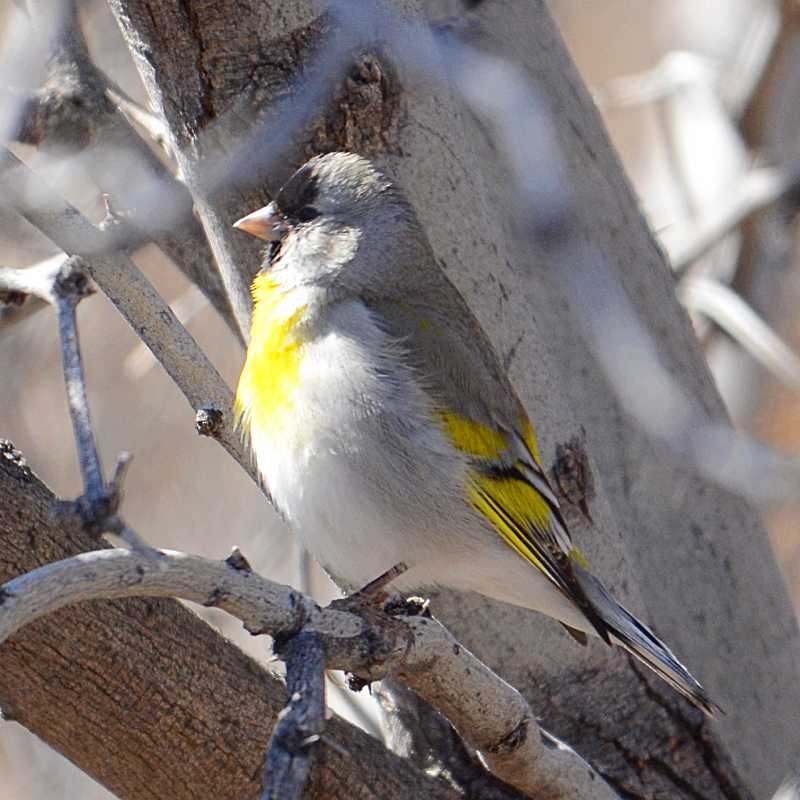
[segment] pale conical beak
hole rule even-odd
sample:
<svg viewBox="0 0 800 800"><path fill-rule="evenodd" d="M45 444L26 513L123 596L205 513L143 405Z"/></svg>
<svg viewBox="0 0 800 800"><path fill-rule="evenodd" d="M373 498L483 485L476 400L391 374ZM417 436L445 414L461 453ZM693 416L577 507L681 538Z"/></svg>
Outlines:
<svg viewBox="0 0 800 800"><path fill-rule="evenodd" d="M287 223L283 220L278 212L274 202L236 221L233 226L250 234L267 241L280 240L288 228Z"/></svg>

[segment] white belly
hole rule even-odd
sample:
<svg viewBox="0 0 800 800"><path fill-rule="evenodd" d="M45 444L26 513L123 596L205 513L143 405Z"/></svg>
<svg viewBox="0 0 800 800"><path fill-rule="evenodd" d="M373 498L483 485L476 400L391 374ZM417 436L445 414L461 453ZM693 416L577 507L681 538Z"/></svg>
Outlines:
<svg viewBox="0 0 800 800"><path fill-rule="evenodd" d="M326 330L305 346L300 369L300 382L292 397L290 424L281 429L250 427L251 444L260 470L273 499L310 553L343 588L358 588L402 561L414 569L413 582L420 584L432 582L422 572L444 540L452 536L454 514L467 517L470 512L448 487L459 485L463 461L434 423L429 399L403 364L394 345L375 325L367 310L355 303L340 308Z"/></svg>

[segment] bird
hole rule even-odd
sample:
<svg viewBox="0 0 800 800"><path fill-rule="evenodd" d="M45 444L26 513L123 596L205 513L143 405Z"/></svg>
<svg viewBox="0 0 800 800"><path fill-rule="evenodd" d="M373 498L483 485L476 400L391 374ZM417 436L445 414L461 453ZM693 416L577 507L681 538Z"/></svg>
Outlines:
<svg viewBox="0 0 800 800"><path fill-rule="evenodd" d="M400 593L443 587L472 592L554 617L581 642L590 634L627 650L708 715L719 707L664 642L612 597L573 541L558 496L546 472L533 425L493 347L467 303L439 265L420 220L403 190L367 159L354 153L334 152L316 156L297 169L268 205L234 222L235 227L268 242L262 268L252 283L253 309L251 334L235 397L234 413L272 500L305 547L344 592L354 592L402 564L390 586Z"/></svg>

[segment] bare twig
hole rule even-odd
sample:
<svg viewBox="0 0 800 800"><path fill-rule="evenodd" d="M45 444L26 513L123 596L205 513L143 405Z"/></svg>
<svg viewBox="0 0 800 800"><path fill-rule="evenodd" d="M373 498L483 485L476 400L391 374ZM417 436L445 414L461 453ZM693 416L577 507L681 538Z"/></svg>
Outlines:
<svg viewBox="0 0 800 800"><path fill-rule="evenodd" d="M63 367L69 407L84 486L85 496L91 506L108 498L91 422L77 330L76 313L77 304L88 294L88 281L83 272L79 256L66 259L53 285L58 315Z"/></svg>
<svg viewBox="0 0 800 800"><path fill-rule="evenodd" d="M397 577L405 573L408 569L407 565L403 562L399 562L371 581L359 590L358 594L365 597L378 597L382 595L385 588L389 584Z"/></svg>
<svg viewBox="0 0 800 800"><path fill-rule="evenodd" d="M305 595L228 563L167 551L138 552L113 548L46 565L10 581L0 588L0 643L23 625L65 606L79 601L137 596L177 597L224 609L242 621L251 633L268 633L287 640L302 631L319 636L327 668L347 670L370 682L393 674L445 715L475 749L484 754L494 774L524 793L551 798L614 798L612 790L570 750L546 748L533 714L524 698L452 637L435 618L414 616L395 618L366 607L357 614L335 608L321 608Z"/></svg>
<svg viewBox="0 0 800 800"><path fill-rule="evenodd" d="M65 252L82 256L87 271L153 353L195 410L212 409L223 415L215 437L260 486L252 461L245 456L240 438L233 428L232 393L212 364L155 289L126 254L116 250L117 244L112 231L105 233L93 225L72 206L64 201L41 179L7 150L0 153L0 196Z"/></svg>
<svg viewBox="0 0 800 800"><path fill-rule="evenodd" d="M287 705L280 716L271 738L265 767L262 800L299 800L302 796L310 772L313 747L319 741L323 730L325 717L325 694L323 649L320 635L312 631L302 631L287 642L281 652L286 665Z"/></svg>
<svg viewBox="0 0 800 800"><path fill-rule="evenodd" d="M79 256L58 256L27 269L0 269L0 289L33 295L57 307L63 367L68 402L85 493L73 503L60 503L56 512L76 514L81 518L83 526L98 533L108 529L108 522L117 507L117 494L128 458L124 456L118 464L112 482L106 486L92 428L79 343L76 318L76 307L81 300L93 292Z"/></svg>

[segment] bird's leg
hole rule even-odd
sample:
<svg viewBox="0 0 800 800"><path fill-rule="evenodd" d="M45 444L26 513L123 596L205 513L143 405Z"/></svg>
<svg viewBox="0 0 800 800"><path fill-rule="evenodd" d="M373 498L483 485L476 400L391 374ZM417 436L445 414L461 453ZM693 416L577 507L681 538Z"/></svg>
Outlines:
<svg viewBox="0 0 800 800"><path fill-rule="evenodd" d="M369 582L354 594L368 597L386 595L387 593L383 591L388 584L397 577L407 571L408 567L404 562L399 562L381 575Z"/></svg>
<svg viewBox="0 0 800 800"><path fill-rule="evenodd" d="M337 605L344 608L358 608L369 607L381 610L390 598L391 592L387 590L387 586L397 577L408 570L406 563L400 562L369 582L360 589L341 599L333 601L332 605Z"/></svg>

